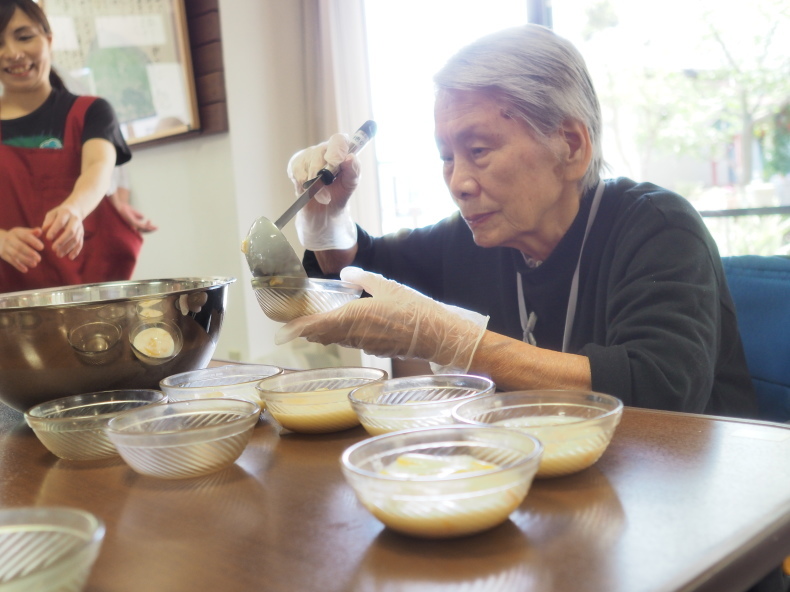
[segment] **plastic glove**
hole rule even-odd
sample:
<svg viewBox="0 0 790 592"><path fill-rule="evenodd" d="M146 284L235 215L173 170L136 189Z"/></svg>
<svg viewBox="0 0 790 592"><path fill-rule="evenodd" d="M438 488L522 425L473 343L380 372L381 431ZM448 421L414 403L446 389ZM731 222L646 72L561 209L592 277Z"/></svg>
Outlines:
<svg viewBox="0 0 790 592"><path fill-rule="evenodd" d="M373 297L356 300L330 312L297 318L283 326L275 336L275 342L280 345L300 336L312 342L327 344L336 343L343 346L362 349L366 353L380 357L417 358L430 361L435 373L466 373L487 325L488 317L437 302L408 287L378 275L353 267L346 267L340 273L341 280L358 284Z"/></svg>
<svg viewBox="0 0 790 592"><path fill-rule="evenodd" d="M294 185L297 196L304 192L304 183L316 177L321 169L339 167L335 182L323 188L296 215L295 224L299 240L305 248L315 251L352 248L357 240L357 229L347 205L349 198L358 185L359 177L359 165L356 155L348 155L349 139L345 134L335 134L328 141L303 150L295 154L288 163L288 174Z"/></svg>

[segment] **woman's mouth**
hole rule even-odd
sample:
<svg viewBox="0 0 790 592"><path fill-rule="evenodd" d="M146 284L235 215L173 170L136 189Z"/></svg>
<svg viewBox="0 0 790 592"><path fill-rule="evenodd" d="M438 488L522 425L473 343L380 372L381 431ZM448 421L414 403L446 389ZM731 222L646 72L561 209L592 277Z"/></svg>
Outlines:
<svg viewBox="0 0 790 592"><path fill-rule="evenodd" d="M470 228L473 229L480 226L490 219L494 214L494 212L489 212L487 213L478 214L472 215L464 216L464 218Z"/></svg>
<svg viewBox="0 0 790 592"><path fill-rule="evenodd" d="M23 75L27 73L33 69L33 64L25 66L27 65L14 66L6 68L5 67L5 71L12 75L16 76Z"/></svg>

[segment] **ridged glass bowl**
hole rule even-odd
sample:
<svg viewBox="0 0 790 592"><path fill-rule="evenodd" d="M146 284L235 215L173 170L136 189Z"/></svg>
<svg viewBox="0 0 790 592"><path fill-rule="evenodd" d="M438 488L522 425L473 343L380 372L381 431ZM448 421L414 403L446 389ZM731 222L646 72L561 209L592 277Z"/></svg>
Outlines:
<svg viewBox="0 0 790 592"><path fill-rule="evenodd" d="M217 398L171 402L127 412L111 420L106 429L108 437L115 445L122 458L136 471L141 474L166 479L191 478L216 472L234 463L249 442L253 429L259 419L261 411L257 403L239 399Z"/></svg>
<svg viewBox="0 0 790 592"><path fill-rule="evenodd" d="M287 322L299 317L333 310L360 297L363 291L361 287L354 284L337 280L284 276L252 277L251 284L260 307L269 319L279 322Z"/></svg>
<svg viewBox="0 0 790 592"><path fill-rule="evenodd" d="M543 443L544 451L537 477L557 477L578 472L594 464L604 454L622 417L623 403L612 395L582 391L544 390L540 391L518 391L491 394L459 404L452 412L454 418L460 422L477 426L489 425L514 428L536 437Z"/></svg>
<svg viewBox="0 0 790 592"><path fill-rule="evenodd" d="M467 375L425 375L396 378L363 386L350 392L349 400L361 423L368 433L375 436L388 432L421 427L450 424L454 423L451 413L453 408L460 403L475 397L494 392L495 384L489 378Z"/></svg>
<svg viewBox="0 0 790 592"><path fill-rule="evenodd" d="M60 507L27 507L0 510L0 589L4 592L78 592L83 589L99 551L105 532L104 523L93 515L79 509Z"/></svg>
<svg viewBox="0 0 790 592"><path fill-rule="evenodd" d="M464 425L429 427L390 433L364 440L347 448L341 456L342 472L360 501L376 518L395 531L422 538L451 538L477 533L501 524L523 501L529 490L542 454L542 445L536 438L515 430Z"/></svg>
<svg viewBox="0 0 790 592"><path fill-rule="evenodd" d="M264 379L256 387L267 410L282 427L292 431L304 433L328 433L348 429L359 425L359 418L352 408L348 395L350 391L363 385L385 380L388 375L386 371L377 368L359 367L336 367L290 372Z"/></svg>
<svg viewBox="0 0 790 592"><path fill-rule="evenodd" d="M270 365L248 364L230 364L224 366L220 366L186 372L170 376L160 381L160 387L170 401L175 401L208 398L221 398L225 397L248 400L264 406L255 387L260 380L283 373L283 368Z"/></svg>
<svg viewBox="0 0 790 592"><path fill-rule="evenodd" d="M107 437L104 430L111 419L126 411L166 401L166 396L160 391L147 389L106 391L65 397L37 405L25 412L24 416L27 423L47 449L58 457L69 460L95 460L117 456L118 452L113 444Z"/></svg>

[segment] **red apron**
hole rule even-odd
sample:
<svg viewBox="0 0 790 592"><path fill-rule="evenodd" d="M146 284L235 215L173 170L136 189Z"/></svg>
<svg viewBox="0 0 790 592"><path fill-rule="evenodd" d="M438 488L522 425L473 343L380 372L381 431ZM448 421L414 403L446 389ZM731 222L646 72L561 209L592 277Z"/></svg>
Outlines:
<svg viewBox="0 0 790 592"><path fill-rule="evenodd" d="M67 117L62 149L22 148L4 145L0 134L0 228L7 230L16 227L36 228L42 225L47 212L64 201L72 191L81 170L81 142L85 113L95 98L84 96L77 98ZM75 260L57 257L46 240L40 264L26 273L22 273L0 258L0 293L7 292L130 279L142 244L142 235L126 223L109 200L105 197L93 212L84 219L84 246Z"/></svg>

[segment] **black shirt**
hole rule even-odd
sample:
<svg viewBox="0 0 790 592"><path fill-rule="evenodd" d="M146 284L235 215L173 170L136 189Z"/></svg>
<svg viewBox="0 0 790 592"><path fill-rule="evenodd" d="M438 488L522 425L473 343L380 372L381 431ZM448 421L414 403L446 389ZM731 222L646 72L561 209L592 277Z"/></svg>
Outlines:
<svg viewBox="0 0 790 592"><path fill-rule="evenodd" d="M53 89L52 93L40 107L28 115L14 119L0 120L3 144L17 147L62 149L67 116L75 101L77 96L65 90ZM109 103L101 98L96 98L86 112L82 138L82 143L94 138L104 138L116 147L116 165L121 165L131 160L131 152L123 137L114 111Z"/></svg>

